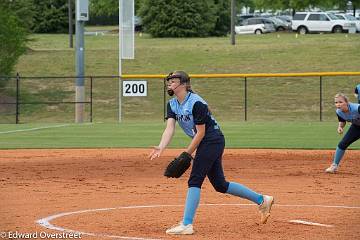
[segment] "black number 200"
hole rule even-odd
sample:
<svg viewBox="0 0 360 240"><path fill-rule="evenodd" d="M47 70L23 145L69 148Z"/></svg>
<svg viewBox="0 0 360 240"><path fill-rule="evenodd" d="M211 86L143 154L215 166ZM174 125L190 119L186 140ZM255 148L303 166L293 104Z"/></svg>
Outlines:
<svg viewBox="0 0 360 240"><path fill-rule="evenodd" d="M144 93L145 91L145 84L141 83L134 83L132 84L125 84L125 93L127 94L131 94Z"/></svg>

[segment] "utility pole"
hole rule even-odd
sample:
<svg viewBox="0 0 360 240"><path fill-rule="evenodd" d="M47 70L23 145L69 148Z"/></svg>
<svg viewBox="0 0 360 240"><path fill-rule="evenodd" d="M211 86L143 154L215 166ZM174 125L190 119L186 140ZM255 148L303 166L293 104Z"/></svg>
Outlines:
<svg viewBox="0 0 360 240"><path fill-rule="evenodd" d="M68 0L68 11L69 31L68 29L69 35L69 47L72 48L73 48L73 35L72 18L72 0Z"/></svg>
<svg viewBox="0 0 360 240"><path fill-rule="evenodd" d="M88 13L88 0L76 0L76 60L76 77L77 75L76 82L76 94L75 98L76 102L75 107L75 123L82 123L84 120L84 112L85 108L84 105L85 99L84 76L85 78L84 69L84 50L85 52L84 43L84 29L85 21L88 21L89 18Z"/></svg>
<svg viewBox="0 0 360 240"><path fill-rule="evenodd" d="M231 44L234 45L235 45L235 19L236 15L235 4L235 0L231 0Z"/></svg>

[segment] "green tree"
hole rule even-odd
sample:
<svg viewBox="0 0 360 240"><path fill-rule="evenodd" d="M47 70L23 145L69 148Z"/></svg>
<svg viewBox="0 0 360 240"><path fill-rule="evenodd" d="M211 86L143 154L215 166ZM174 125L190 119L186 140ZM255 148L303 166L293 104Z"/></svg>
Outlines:
<svg viewBox="0 0 360 240"><path fill-rule="evenodd" d="M214 28L216 19L213 12L214 7L212 6L210 1L204 0L199 0L195 1L191 0L184 0L180 1L176 0L144 0L140 10L140 14L146 31L155 37L204 37L209 35Z"/></svg>
<svg viewBox="0 0 360 240"><path fill-rule="evenodd" d="M91 14L93 14L97 16L103 16L103 15L107 16L118 15L119 4L119 0L91 0L90 3L90 10ZM135 14L137 14L138 10L139 10L143 0L135 0L135 7L134 5L135 10Z"/></svg>
<svg viewBox="0 0 360 240"><path fill-rule="evenodd" d="M34 19L34 24L32 30L37 33L64 33L68 32L68 0L33 0L34 8L35 12Z"/></svg>
<svg viewBox="0 0 360 240"><path fill-rule="evenodd" d="M355 10L359 8L360 8L360 0L354 0L352 1L353 11L353 15L355 15Z"/></svg>
<svg viewBox="0 0 360 240"><path fill-rule="evenodd" d="M339 8L340 9L345 11L349 9L348 8L347 3L350 1L344 0L329 0L333 5L337 5ZM353 0L351 1L352 5L352 9L350 10L353 10L355 15L355 10L358 8L360 8L360 0Z"/></svg>
<svg viewBox="0 0 360 240"><path fill-rule="evenodd" d="M229 31L230 27L230 0L199 0L195 1L181 0L182 1L166 0L162 1L156 0L152 1L146 0L135 0L135 14L142 17L143 23L146 27L148 32L156 36L205 36L209 35L220 36L226 35ZM90 2L90 11L92 15L99 16L113 16L118 14L118 0L94 0ZM170 11L178 14L168 23L168 19L173 17L168 15ZM184 21L178 19L187 16ZM159 24L159 21L164 21L162 25ZM183 26L186 22L190 26ZM168 29L167 26L170 26L174 29ZM189 19L194 15L194 20ZM176 27L174 24L175 22L179 24ZM196 12L200 9L203 12ZM246 2L251 2L251 0L246 0ZM187 6L194 7L191 9ZM170 34L169 32L174 32Z"/></svg>
<svg viewBox="0 0 360 240"><path fill-rule="evenodd" d="M230 5L230 1L228 0L215 0L214 3L215 23L214 29L210 31L210 35L215 36L226 36L230 31L231 12Z"/></svg>
<svg viewBox="0 0 360 240"><path fill-rule="evenodd" d="M34 13L35 15L34 9L33 0L2 0L0 1L0 5L4 8L8 9L14 13L18 18L18 20L22 23L20 24L30 30L33 26L34 22Z"/></svg>
<svg viewBox="0 0 360 240"><path fill-rule="evenodd" d="M346 10L348 1L346 0L306 0L302 1L298 0L276 0L279 1L285 1L283 2L289 1L289 6L294 9L299 10L303 10L309 7L310 6L314 7L318 7L325 10L330 10L336 8L343 10ZM352 2L356 9L356 6L360 6L360 0L353 0Z"/></svg>
<svg viewBox="0 0 360 240"><path fill-rule="evenodd" d="M89 2L90 6L89 6L91 14L93 14L97 16L103 16L101 15L109 16L118 14L119 4L119 0L94 0Z"/></svg>
<svg viewBox="0 0 360 240"><path fill-rule="evenodd" d="M15 66L20 56L26 52L27 31L22 25L22 23L16 15L16 13L12 12L11 9L5 7L0 4L0 47L0 76L8 76L12 74ZM0 86L6 85L3 79L0 82Z"/></svg>
<svg viewBox="0 0 360 240"><path fill-rule="evenodd" d="M288 9L292 9L295 11L293 12L298 11L305 10L310 7L318 7L325 10L329 10L335 8L333 7L338 7L339 9L346 10L347 8L347 0L274 0L270 1L264 0L253 0L254 4L257 9L269 9L276 10L283 9L281 10ZM353 0L352 2L356 9L356 6L360 6L360 0Z"/></svg>

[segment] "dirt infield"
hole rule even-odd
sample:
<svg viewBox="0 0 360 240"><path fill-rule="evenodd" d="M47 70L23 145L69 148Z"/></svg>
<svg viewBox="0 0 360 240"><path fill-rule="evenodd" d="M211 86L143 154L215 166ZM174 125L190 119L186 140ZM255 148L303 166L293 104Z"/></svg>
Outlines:
<svg viewBox="0 0 360 240"><path fill-rule="evenodd" d="M0 150L0 238L13 239L14 234L36 234L53 233L61 234L65 228L82 232L81 239L225 239L360 239L360 190L359 186L360 168L360 151L347 151L338 174L333 175L325 174L324 170L331 162L333 151L277 150L226 150L223 161L224 169L227 180L241 183L259 192L275 196L275 203L270 219L266 225L259 225L260 218L256 206L243 199L215 192L208 180L204 182L200 205L195 220L194 227L196 231L194 236L173 237L165 235L165 229L181 220L187 185L187 176L175 180L162 177L163 170L170 159L182 150L167 150L161 158L151 161L147 159L148 149L64 149L60 150ZM321 224L321 226L290 223L292 219ZM36 222L40 218L43 225L54 229L48 229ZM64 239L73 239L68 236Z"/></svg>

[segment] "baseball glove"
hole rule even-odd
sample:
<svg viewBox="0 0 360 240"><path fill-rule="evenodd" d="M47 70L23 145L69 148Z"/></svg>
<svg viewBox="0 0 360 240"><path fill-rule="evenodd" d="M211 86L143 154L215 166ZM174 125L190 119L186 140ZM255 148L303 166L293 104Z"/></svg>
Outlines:
<svg viewBox="0 0 360 240"><path fill-rule="evenodd" d="M191 164L192 157L189 153L185 152L182 152L179 156L169 163L169 164L165 170L164 175L165 176L169 178L178 178L182 176L190 166Z"/></svg>

